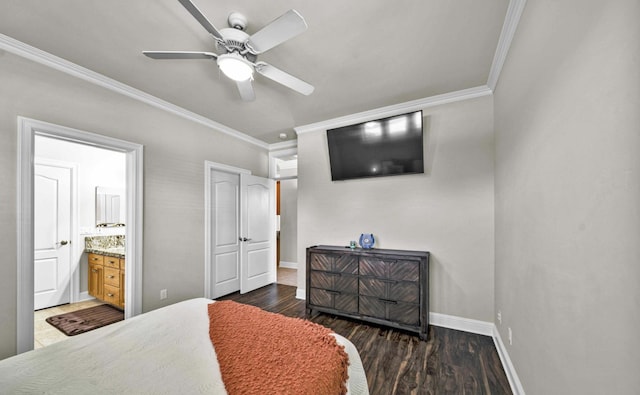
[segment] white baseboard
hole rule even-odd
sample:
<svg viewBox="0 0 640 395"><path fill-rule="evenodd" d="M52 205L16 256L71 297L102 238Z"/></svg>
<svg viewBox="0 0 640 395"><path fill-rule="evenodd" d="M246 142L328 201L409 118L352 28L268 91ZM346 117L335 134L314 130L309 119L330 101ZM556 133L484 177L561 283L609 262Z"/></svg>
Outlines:
<svg viewBox="0 0 640 395"><path fill-rule="evenodd" d="M437 313L429 313L429 324L431 325L473 333L492 337L500 359L512 391L514 395L526 395L509 356L506 348L494 323L476 320L460 317Z"/></svg>
<svg viewBox="0 0 640 395"><path fill-rule="evenodd" d="M482 321L444 314L429 312L429 324L436 326L468 332L492 337L493 333L494 324L489 322Z"/></svg>
<svg viewBox="0 0 640 395"><path fill-rule="evenodd" d="M297 288L296 293L296 299L306 300L306 291L305 289Z"/></svg>
<svg viewBox="0 0 640 395"><path fill-rule="evenodd" d="M494 323L492 336L495 345L504 370L514 395L525 395L524 390L513 365L511 361L506 348L500 336L499 332Z"/></svg>
<svg viewBox="0 0 640 395"><path fill-rule="evenodd" d="M294 262L280 261L279 264L280 267L284 268L295 269L297 270L298 268L298 264Z"/></svg>

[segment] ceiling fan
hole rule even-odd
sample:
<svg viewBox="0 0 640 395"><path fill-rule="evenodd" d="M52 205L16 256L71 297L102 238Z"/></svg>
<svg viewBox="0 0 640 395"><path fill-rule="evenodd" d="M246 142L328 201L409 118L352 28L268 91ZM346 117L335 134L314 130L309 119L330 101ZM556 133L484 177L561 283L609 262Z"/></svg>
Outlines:
<svg viewBox="0 0 640 395"><path fill-rule="evenodd" d="M252 35L248 35L244 30L247 24L247 19L240 13L234 12L229 15L228 22L231 27L217 30L191 0L178 0L197 21L215 38L217 53L192 51L143 51L144 55L154 59L203 59L216 60L218 66L225 75L236 82L241 98L245 101L254 101L255 95L252 84L254 71L303 95L309 95L315 90L313 86L263 61L257 61L258 55L298 35L307 29L307 24L301 15L296 11L291 9Z"/></svg>

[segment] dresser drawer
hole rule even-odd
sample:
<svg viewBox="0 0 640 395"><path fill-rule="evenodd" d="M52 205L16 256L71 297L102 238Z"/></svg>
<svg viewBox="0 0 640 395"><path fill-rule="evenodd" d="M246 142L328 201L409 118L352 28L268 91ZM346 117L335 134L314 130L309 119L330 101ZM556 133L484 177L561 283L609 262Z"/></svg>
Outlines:
<svg viewBox="0 0 640 395"><path fill-rule="evenodd" d="M389 279L401 281L413 281L418 282L420 279L420 274L419 261L414 261L398 260L388 266L389 274Z"/></svg>
<svg viewBox="0 0 640 395"><path fill-rule="evenodd" d="M311 287L320 288L357 294L358 290L358 277L354 275L340 273L324 272L312 270L310 274L310 281Z"/></svg>
<svg viewBox="0 0 640 395"><path fill-rule="evenodd" d="M421 324L420 319L420 309L418 304L412 304L399 302L396 306L389 306L388 311L388 319L392 321L408 325L416 326Z"/></svg>
<svg viewBox="0 0 640 395"><path fill-rule="evenodd" d="M120 270L105 266L104 269L104 284L119 288L120 288L121 284L120 283Z"/></svg>
<svg viewBox="0 0 640 395"><path fill-rule="evenodd" d="M414 326L420 324L420 309L418 304L414 304L395 301L375 297L363 296L361 295L359 299L359 313L363 315Z"/></svg>
<svg viewBox="0 0 640 395"><path fill-rule="evenodd" d="M350 313L358 313L358 296L354 294L344 293L338 291L334 291L322 289L311 288L309 294L309 304L317 306L330 308Z"/></svg>
<svg viewBox="0 0 640 395"><path fill-rule="evenodd" d="M90 253L88 255L88 262L91 264L96 264L103 265L104 263L104 257L105 256L96 254Z"/></svg>
<svg viewBox="0 0 640 395"><path fill-rule="evenodd" d="M419 283L416 282L400 281L385 279L359 277L359 294L361 295L381 298L391 300L412 303L419 303L420 297L420 292Z"/></svg>
<svg viewBox="0 0 640 395"><path fill-rule="evenodd" d="M362 276L369 276L394 280L401 281L419 281L420 275L420 267L418 261L406 260L384 259L373 257L361 257L359 264L359 274Z"/></svg>
<svg viewBox="0 0 640 395"><path fill-rule="evenodd" d="M311 269L315 270L340 273L357 274L358 272L358 260L357 256L349 255L323 254L311 254L309 264Z"/></svg>
<svg viewBox="0 0 640 395"><path fill-rule="evenodd" d="M117 269L121 268L120 267L120 259L115 257L108 256L104 256L104 263L105 267L109 267Z"/></svg>
<svg viewBox="0 0 640 395"><path fill-rule="evenodd" d="M120 289L107 284L105 284L104 287L104 292L103 299L104 301L113 305L118 306L120 305Z"/></svg>

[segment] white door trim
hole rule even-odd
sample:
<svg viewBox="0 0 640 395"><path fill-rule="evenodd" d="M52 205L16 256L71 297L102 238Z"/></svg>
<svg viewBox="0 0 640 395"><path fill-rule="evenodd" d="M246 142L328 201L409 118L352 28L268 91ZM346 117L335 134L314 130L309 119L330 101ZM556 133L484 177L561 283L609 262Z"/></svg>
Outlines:
<svg viewBox="0 0 640 395"><path fill-rule="evenodd" d="M48 123L23 117L18 117L17 198L17 253L17 353L32 350L34 345L34 324L33 305L34 299L33 236L33 220L34 136L39 135L122 152L126 154L126 194L127 204L125 236L127 241L126 258L126 272L125 319L142 313L142 288L143 182L143 145Z"/></svg>
<svg viewBox="0 0 640 395"><path fill-rule="evenodd" d="M205 206L204 209L204 239L205 252L204 271L204 297L212 299L213 291L210 280L211 276L211 262L212 258L211 251L211 247L212 224L210 219L211 217L211 179L213 171L221 171L233 174L252 174L249 170L210 161L205 161L204 165L205 169L204 173L205 183L204 190L205 194L204 201Z"/></svg>
<svg viewBox="0 0 640 395"><path fill-rule="evenodd" d="M276 175L277 171L276 166L276 159L293 156L293 155L297 155L298 151L297 146L296 147L288 148L275 151L270 151L268 155L269 159L269 178L274 179L280 179Z"/></svg>
<svg viewBox="0 0 640 395"><path fill-rule="evenodd" d="M78 167L76 163L62 161L38 157L34 157L34 164L69 169L71 174L71 236L70 261L70 273L71 273L69 285L70 289L70 303L74 303L80 301L80 269L77 264L77 258L84 248L79 238L78 229L78 217L79 213L78 196Z"/></svg>

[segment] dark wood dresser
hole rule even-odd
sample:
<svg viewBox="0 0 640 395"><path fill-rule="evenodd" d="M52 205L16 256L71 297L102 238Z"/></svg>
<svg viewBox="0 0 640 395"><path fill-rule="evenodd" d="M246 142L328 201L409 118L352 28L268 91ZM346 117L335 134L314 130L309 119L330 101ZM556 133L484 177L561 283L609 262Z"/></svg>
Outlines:
<svg viewBox="0 0 640 395"><path fill-rule="evenodd" d="M388 326L418 333L421 339L426 340L428 329L428 276L429 252L381 249L367 249L332 246L313 246L306 249L306 307L308 316L314 310Z"/></svg>

